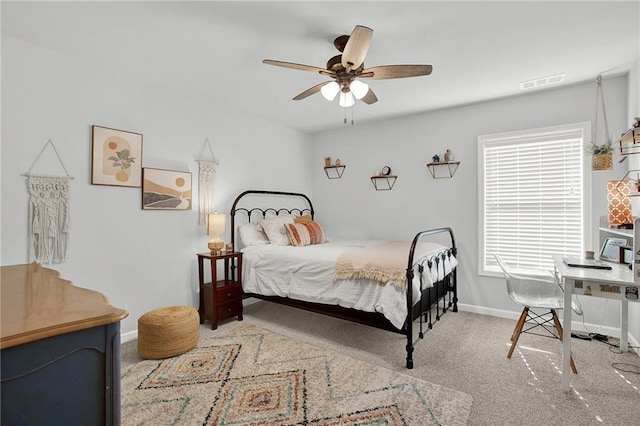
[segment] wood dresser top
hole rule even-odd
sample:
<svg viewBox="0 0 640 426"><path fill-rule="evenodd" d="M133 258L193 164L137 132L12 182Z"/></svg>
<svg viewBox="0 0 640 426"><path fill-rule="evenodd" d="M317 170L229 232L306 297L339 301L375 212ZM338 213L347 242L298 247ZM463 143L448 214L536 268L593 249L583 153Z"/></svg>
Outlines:
<svg viewBox="0 0 640 426"><path fill-rule="evenodd" d="M57 271L43 267L36 263L31 264L6 266L1 267L1 283L0 296L1 302L0 325L1 336L0 349L8 348L41 339L112 323L120 321L128 316L127 311L112 306L104 295L95 291L74 286L70 281L61 279Z"/></svg>

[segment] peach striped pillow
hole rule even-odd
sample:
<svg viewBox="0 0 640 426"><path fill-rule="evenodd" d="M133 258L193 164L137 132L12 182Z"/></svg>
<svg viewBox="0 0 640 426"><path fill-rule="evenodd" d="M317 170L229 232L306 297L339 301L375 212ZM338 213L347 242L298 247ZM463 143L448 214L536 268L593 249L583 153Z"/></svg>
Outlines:
<svg viewBox="0 0 640 426"><path fill-rule="evenodd" d="M309 221L301 223L286 224L285 227L287 234L292 245L297 247L326 243L327 239L323 229L319 222L315 221Z"/></svg>

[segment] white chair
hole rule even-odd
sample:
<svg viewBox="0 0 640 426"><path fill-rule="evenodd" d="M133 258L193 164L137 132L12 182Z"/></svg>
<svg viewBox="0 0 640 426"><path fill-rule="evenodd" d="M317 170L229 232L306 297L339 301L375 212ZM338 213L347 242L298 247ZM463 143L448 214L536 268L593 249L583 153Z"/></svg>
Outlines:
<svg viewBox="0 0 640 426"><path fill-rule="evenodd" d="M518 320L511 338L512 343L506 358L511 358L521 333L535 334L547 337L555 337L562 341L563 337L563 331L556 311L564 308L564 292L556 276L549 271L539 270L526 270L520 269L516 270L509 268L498 255L493 255L503 271L505 276L508 294L513 301L523 306L523 310ZM576 314L582 315L582 311L578 305L572 302L571 307ZM540 334L530 331L538 327L546 330L546 334ZM578 374L572 356L570 362L573 373ZM530 309L539 309L545 311L542 315L535 313ZM524 328L526 323L528 327Z"/></svg>

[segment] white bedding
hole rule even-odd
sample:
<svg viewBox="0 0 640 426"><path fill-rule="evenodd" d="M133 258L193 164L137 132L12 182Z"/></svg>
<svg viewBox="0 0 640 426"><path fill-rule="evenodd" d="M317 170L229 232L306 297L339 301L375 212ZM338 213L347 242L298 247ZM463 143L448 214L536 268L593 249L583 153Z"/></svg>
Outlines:
<svg viewBox="0 0 640 426"><path fill-rule="evenodd" d="M334 281L333 275L337 258L344 249L355 247L363 247L380 241L336 241L302 247L268 245L256 245L243 248L243 288L245 292L274 296L279 296L309 302L335 305L364 311L381 313L398 329L402 328L407 314L405 293L389 283L383 286L373 281L363 279ZM444 262L440 262L437 269L434 261L432 269L427 268L427 260L433 255L447 247L431 242L421 242L416 249L414 268L416 272L412 288L414 302L419 301L420 275L417 271L418 262L424 265L422 284L423 288L430 287L457 266L457 260L452 256Z"/></svg>

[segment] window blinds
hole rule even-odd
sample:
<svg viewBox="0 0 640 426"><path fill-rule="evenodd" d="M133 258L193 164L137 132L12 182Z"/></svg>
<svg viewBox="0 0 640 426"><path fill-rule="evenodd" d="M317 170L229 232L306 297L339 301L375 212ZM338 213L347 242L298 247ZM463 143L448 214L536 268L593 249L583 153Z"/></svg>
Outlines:
<svg viewBox="0 0 640 426"><path fill-rule="evenodd" d="M584 244L583 234L585 215L584 143L586 126L574 126L480 137L480 169L484 176L481 182L481 205L480 266L481 272L498 271L493 255L498 253L507 263L520 268L553 270L552 255L582 256Z"/></svg>

